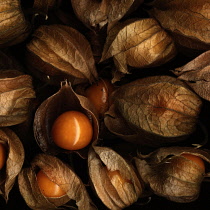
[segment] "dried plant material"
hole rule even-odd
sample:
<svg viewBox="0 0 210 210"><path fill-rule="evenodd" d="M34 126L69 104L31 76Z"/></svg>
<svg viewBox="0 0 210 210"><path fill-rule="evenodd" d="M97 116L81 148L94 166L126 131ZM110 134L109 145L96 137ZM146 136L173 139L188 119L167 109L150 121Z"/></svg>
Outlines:
<svg viewBox="0 0 210 210"><path fill-rule="evenodd" d="M24 41L29 34L30 30L29 27L29 23L27 22L21 9L20 0L1 0L0 3L0 29L1 33L0 38L0 46L2 47L14 45Z"/></svg>
<svg viewBox="0 0 210 210"><path fill-rule="evenodd" d="M94 111L91 104L87 98L83 96L79 95L75 93L70 85L66 81L61 87L59 91L53 95L48 98L40 105L35 114L34 123L34 132L35 138L38 144L42 151L51 154L56 154L60 152L70 152L67 150L62 149L55 145L52 138L51 133L52 126L54 122L57 118L59 116L63 113L67 111L77 111L81 112L87 116L90 120L92 124L93 128L93 136L92 141L97 140L98 136L98 121L96 117L97 116Z"/></svg>
<svg viewBox="0 0 210 210"><path fill-rule="evenodd" d="M4 144L7 151L7 158L5 166L0 172L0 194L4 197L6 201L8 201L8 197L11 190L15 182L16 178L20 172L21 171L24 160L24 149L22 144L20 140L16 134L11 130L7 128L1 128L0 131L0 143Z"/></svg>
<svg viewBox="0 0 210 210"><path fill-rule="evenodd" d="M138 68L142 68L156 66L166 63L176 55L176 51L174 43L171 37L164 31L156 20L152 18L145 19L129 20L128 21L118 25L111 30L108 34L106 42L104 46L101 62L111 57L113 57L117 68L119 72L126 74L130 73L127 68L127 65Z"/></svg>
<svg viewBox="0 0 210 210"><path fill-rule="evenodd" d="M193 155L193 157L200 158L205 162L209 164L210 160L210 152L202 150L189 147L164 147L166 148L161 148L153 152L148 155L140 155L135 159L137 168L139 173L145 184L149 186L154 193L160 196L166 197L168 199L172 201L184 203L193 201L197 199L199 195L201 183L206 175L207 177L209 173L205 173L198 163L192 160L185 157L184 155Z"/></svg>
<svg viewBox="0 0 210 210"><path fill-rule="evenodd" d="M19 124L23 122L27 119L29 112L31 102L34 97L35 99L35 92L33 88L32 81L32 77L29 75L25 75L20 72L16 70L3 70L5 71L0 71L0 108L1 106L0 113L0 126L9 126Z"/></svg>
<svg viewBox="0 0 210 210"><path fill-rule="evenodd" d="M142 0L128 0L124 1L106 0L99 1L95 0L80 0L82 1L71 0L72 6L77 17L88 27L98 29L96 28L101 28L107 24L108 24L108 28L110 28L118 21L128 12L135 9L136 8L144 1Z"/></svg>
<svg viewBox="0 0 210 210"><path fill-rule="evenodd" d="M210 45L210 19L209 17L210 5L208 0L199 0L201 1L194 0L190 1L186 0L170 0L172 1L164 0L155 0L153 6L154 8L149 13L156 18L165 29L170 31L175 39L176 42L183 46L191 49L200 50L208 50Z"/></svg>
<svg viewBox="0 0 210 210"><path fill-rule="evenodd" d="M106 113L105 122L108 129L112 132L127 140L142 144L153 146L158 146L165 143L166 144L172 142L180 141L184 139L196 129L196 122L201 108L202 102L200 98L195 93L188 89L184 83L174 77L166 76L153 76L137 80L122 86L113 93L113 104L109 111Z"/></svg>
<svg viewBox="0 0 210 210"><path fill-rule="evenodd" d="M178 75L178 79L182 80L188 84L199 96L209 101L210 101L210 94L209 96L210 88L210 51L207 51L202 54L188 63L181 67L175 69L173 72L177 77Z"/></svg>
<svg viewBox="0 0 210 210"><path fill-rule="evenodd" d="M143 191L143 187L138 178L131 164L126 161L123 157L118 154L113 150L107 147L103 147L93 146L89 152L88 159L89 175L94 188L98 196L106 206L110 209L122 209L132 204L137 201L137 200L141 195Z"/></svg>
<svg viewBox="0 0 210 210"><path fill-rule="evenodd" d="M70 27L62 25L42 25L35 31L33 35L33 39L28 43L27 47L26 62L28 67L34 74L36 76L43 80L53 84L60 84L60 82L66 80L70 81L73 85L81 83L88 82L92 83L97 78L97 74L94 60L89 42L86 39L81 33L74 29Z"/></svg>
<svg viewBox="0 0 210 210"><path fill-rule="evenodd" d="M69 166L65 164L59 159L53 156L48 155L44 154L38 154L31 163L31 168L26 168L22 170L18 177L18 182L20 191L22 195L28 206L32 209L56 209L60 206L67 206L71 205L68 201L75 200L79 210L91 210L96 209L95 205L92 202L88 194L84 185L80 179ZM44 172L50 180L52 180L63 190L67 194L60 197L45 197L40 190L37 181L36 175L40 170Z"/></svg>

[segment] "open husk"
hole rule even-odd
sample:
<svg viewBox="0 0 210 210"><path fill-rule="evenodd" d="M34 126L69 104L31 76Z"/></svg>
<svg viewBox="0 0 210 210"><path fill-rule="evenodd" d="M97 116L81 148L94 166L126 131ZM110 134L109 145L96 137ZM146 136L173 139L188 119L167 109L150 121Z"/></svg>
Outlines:
<svg viewBox="0 0 210 210"><path fill-rule="evenodd" d="M7 128L1 128L0 131L0 143L1 143L5 146L7 153L7 157L5 166L1 169L0 174L0 194L4 197L6 201L8 201L8 197L11 190L16 180L16 178L20 172L22 168L25 156L24 149L22 144L19 138L11 129Z"/></svg>
<svg viewBox="0 0 210 210"><path fill-rule="evenodd" d="M136 202L138 198L142 195L143 190L143 186L137 176L131 164L129 163L121 156L116 152L110 148L106 147L93 146L89 151L88 160L89 175L94 189L99 197L106 206L110 209L122 209Z"/></svg>
<svg viewBox="0 0 210 210"><path fill-rule="evenodd" d="M65 164L59 159L54 156L44 154L40 154L35 157L31 163L31 167L23 169L18 177L18 182L20 191L22 195L28 206L32 209L56 209L60 206L66 206L71 207L71 203L68 202L74 199L79 210L92 210L96 209L95 205L92 202L88 194L84 185L81 180L69 166ZM47 175L49 179L54 181L66 194L60 197L53 198L53 197L48 198L43 195L40 190L36 178L36 174L40 169Z"/></svg>
<svg viewBox="0 0 210 210"><path fill-rule="evenodd" d="M47 152L49 154L57 154L61 152L70 152L72 151L62 149L55 145L52 139L51 132L52 126L57 117L63 113L71 110L78 111L84 113L90 120L92 124L93 128L93 133L92 142L98 139L98 121L92 105L86 97L76 94L68 82L63 82L58 92L48 98L40 105L36 111L34 119L34 126L33 124L34 134L35 138L39 146L43 152Z"/></svg>
<svg viewBox="0 0 210 210"><path fill-rule="evenodd" d="M209 176L208 166L205 172L196 162L195 162L182 156L182 154L189 154L194 155L202 159L206 164L210 164L210 152L207 150L203 150L195 148L189 147L164 147L166 148L161 148L147 155L143 155L139 154L138 158L135 158L136 166L141 177L145 183L154 193L158 195L166 198L172 201L183 203L191 202L197 199L199 195L200 191L201 184L204 178Z"/></svg>

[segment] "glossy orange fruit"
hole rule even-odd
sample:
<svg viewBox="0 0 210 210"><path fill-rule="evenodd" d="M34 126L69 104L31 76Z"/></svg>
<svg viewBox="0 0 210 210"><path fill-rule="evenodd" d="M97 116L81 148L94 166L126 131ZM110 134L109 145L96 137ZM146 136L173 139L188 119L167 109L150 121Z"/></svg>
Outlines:
<svg viewBox="0 0 210 210"><path fill-rule="evenodd" d="M192 161L198 165L202 170L204 173L205 171L205 164L202 158L199 157L195 155L185 153L180 156L182 156Z"/></svg>
<svg viewBox="0 0 210 210"><path fill-rule="evenodd" d="M40 190L45 197L60 197L66 194L66 192L61 189L59 185L58 185L54 182L50 180L48 176L41 170L37 173L36 178L37 176L37 182L40 189Z"/></svg>
<svg viewBox="0 0 210 210"><path fill-rule="evenodd" d="M56 145L64 149L69 150L77 150L81 149L85 147L91 142L93 134L93 128L91 122L88 117L84 114L80 112L76 111L67 111L59 116L55 121L53 125L51 135L52 133L52 138Z"/></svg>
<svg viewBox="0 0 210 210"><path fill-rule="evenodd" d="M6 150L5 146L1 143L0 144L0 168L1 170L4 166L6 162L7 157Z"/></svg>
<svg viewBox="0 0 210 210"><path fill-rule="evenodd" d="M114 86L109 80L105 79L101 79L96 83L87 88L85 92L86 97L89 99L96 109L96 110L99 115L103 115L108 109L110 104L110 99L109 97L114 90Z"/></svg>

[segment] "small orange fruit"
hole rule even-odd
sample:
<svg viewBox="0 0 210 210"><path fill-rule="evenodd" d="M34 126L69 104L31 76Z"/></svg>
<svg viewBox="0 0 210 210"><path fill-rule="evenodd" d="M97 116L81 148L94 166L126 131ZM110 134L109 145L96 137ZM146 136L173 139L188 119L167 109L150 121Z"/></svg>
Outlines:
<svg viewBox="0 0 210 210"><path fill-rule="evenodd" d="M123 178L119 171L120 170L111 171L107 169L107 175L109 176L110 180L114 180L112 179L119 180L117 181L123 185L125 182L129 182Z"/></svg>
<svg viewBox="0 0 210 210"><path fill-rule="evenodd" d="M66 194L66 192L61 189L59 185L58 185L54 182L50 180L48 176L41 170L37 173L36 178L37 176L37 182L40 189L40 190L45 197L60 197Z"/></svg>
<svg viewBox="0 0 210 210"><path fill-rule="evenodd" d="M197 164L202 170L204 173L205 171L205 165L203 159L195 155L185 153L180 156L186 157L185 158L190 160Z"/></svg>
<svg viewBox="0 0 210 210"><path fill-rule="evenodd" d="M103 116L104 114L108 109L110 104L110 100L109 97L114 90L114 86L109 80L105 79L101 79L96 83L87 88L85 92L85 96L89 99L96 109L96 110L98 114Z"/></svg>
<svg viewBox="0 0 210 210"><path fill-rule="evenodd" d="M1 143L0 144L0 168L1 170L4 166L6 162L7 157L6 150L5 146Z"/></svg>
<svg viewBox="0 0 210 210"><path fill-rule="evenodd" d="M91 123L88 117L84 114L80 112L76 111L67 111L60 115L55 121L52 127L52 138L56 145L64 149L69 150L76 150L81 149L85 147L91 142L93 134L93 128Z"/></svg>

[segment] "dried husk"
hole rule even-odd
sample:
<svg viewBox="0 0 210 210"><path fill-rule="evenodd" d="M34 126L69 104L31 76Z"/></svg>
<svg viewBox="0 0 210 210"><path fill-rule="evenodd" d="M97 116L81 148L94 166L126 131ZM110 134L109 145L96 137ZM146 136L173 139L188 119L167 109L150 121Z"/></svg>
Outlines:
<svg viewBox="0 0 210 210"><path fill-rule="evenodd" d="M161 148L147 155L143 155L139 154L135 159L136 166L141 177L145 183L156 194L164 197L172 201L183 203L191 202L197 199L199 195L200 191L201 184L205 176L209 176L209 172L207 170L204 174L203 171L198 164L180 155L183 154L189 154L197 156L203 159L205 163L210 163L210 152L207 150L203 150L191 147L164 147L166 148Z"/></svg>
<svg viewBox="0 0 210 210"><path fill-rule="evenodd" d="M32 209L56 209L60 206L66 206L71 207L69 201L75 200L79 210L90 210L97 209L91 200L88 194L84 185L81 180L69 166L65 164L59 159L57 157L44 154L39 154L32 160L30 168L24 168L21 172L18 177L18 183L20 192L28 206ZM52 197L49 198L44 196L41 192L37 183L36 174L41 169L49 178L49 179L54 181L58 185L59 185L62 190L66 192L66 195L61 196L56 198Z"/></svg>
<svg viewBox="0 0 210 210"><path fill-rule="evenodd" d="M150 12L151 16L155 17L160 23L162 27L169 31L174 36L175 42L182 46L182 47L197 50L208 50L210 46L210 20L209 15L210 5L208 0L198 0L200 1L194 0L189 1L187 0L170 0L172 1L164 0L156 0L153 5L153 9Z"/></svg>
<svg viewBox="0 0 210 210"><path fill-rule="evenodd" d="M62 81L67 80L72 83L72 85L88 82L91 83L98 77L92 52L90 45L86 38L78 31L68 26L56 24L54 25L43 25L38 28L33 34L33 39L27 44L26 61L27 66L29 70L33 72L33 75L46 82L57 85Z"/></svg>
<svg viewBox="0 0 210 210"><path fill-rule="evenodd" d="M96 193L103 203L110 209L122 209L136 202L138 198L142 195L143 190L143 186L136 174L136 173L130 163L129 163L120 155L110 148L105 147L94 146L90 148L88 156L88 161L89 175L94 189ZM120 176L114 175L113 177L109 177L108 171L117 172Z"/></svg>
<svg viewBox="0 0 210 210"><path fill-rule="evenodd" d="M99 1L95 0L80 0L82 1L71 0L72 6L77 17L89 28L95 29L99 28L100 29L106 25L108 24L108 28L110 28L121 19L124 15L132 10L136 9L143 1L144 0L128 0L124 1L106 0Z"/></svg>
<svg viewBox="0 0 210 210"><path fill-rule="evenodd" d="M30 27L29 23L25 18L23 12L21 8L20 0L1 0L0 3L0 32L1 30L0 39L0 47L4 47L14 45L24 41L27 37L28 36L30 31Z"/></svg>
<svg viewBox="0 0 210 210"><path fill-rule="evenodd" d="M72 110L81 112L88 116L93 126L93 136L92 141L97 140L98 136L98 121L95 114L94 109L89 101L86 97L76 94L73 90L71 86L68 82L63 82L59 91L45 100L38 108L35 114L33 127L34 131L34 135L37 142L39 146L43 152L47 152L49 154L57 154L61 152L70 152L72 151L62 149L55 145L52 139L51 133L51 129L54 122L56 118L64 112Z"/></svg>
<svg viewBox="0 0 210 210"><path fill-rule="evenodd" d="M116 66L119 72L125 74L129 73L127 65L137 68L142 68L158 66L167 62L173 58L176 54L176 49L173 41L169 34L163 30L156 20L152 18L146 18L144 19L134 19L126 21L116 26L109 31L103 51L101 61L103 61L111 57L113 57Z"/></svg>
<svg viewBox="0 0 210 210"><path fill-rule="evenodd" d="M139 79L118 88L112 95L113 100L113 104L110 108L105 117L105 124L111 132L126 140L134 143L146 145L154 147L182 141L195 131L198 117L199 115L202 103L201 99L185 85L182 81L170 76L152 76L145 78Z"/></svg>
<svg viewBox="0 0 210 210"><path fill-rule="evenodd" d="M188 63L181 67L174 69L173 72L177 77L178 75L178 79L182 80L187 84L201 97L209 101L210 101L210 93L209 95L210 89L210 51L206 51Z"/></svg>
<svg viewBox="0 0 210 210"><path fill-rule="evenodd" d="M28 115L30 111L30 105L32 101L33 98L35 98L35 92L33 88L32 79L33 78L29 75L23 74L22 72L12 69L9 69L5 70L0 70L0 108L1 106L0 113L0 125L1 127L5 126L9 126L19 124L25 121L28 117Z"/></svg>
<svg viewBox="0 0 210 210"><path fill-rule="evenodd" d="M8 197L11 190L15 182L16 178L20 172L21 171L25 156L23 145L18 137L11 129L7 128L1 128L0 131L0 143L4 144L6 149L7 149L7 158L5 166L1 169L0 174L0 195L2 195L6 201L8 201Z"/></svg>

